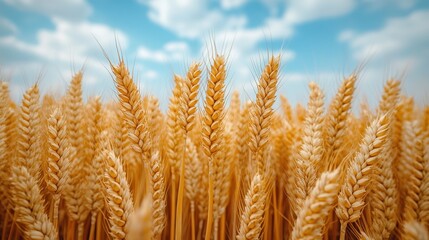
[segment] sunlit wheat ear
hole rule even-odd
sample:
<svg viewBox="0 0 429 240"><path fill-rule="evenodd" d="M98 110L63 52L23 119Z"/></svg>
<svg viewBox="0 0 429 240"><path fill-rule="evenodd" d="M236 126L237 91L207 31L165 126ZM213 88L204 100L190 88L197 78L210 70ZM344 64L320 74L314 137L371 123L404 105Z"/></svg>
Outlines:
<svg viewBox="0 0 429 240"><path fill-rule="evenodd" d="M70 141L71 146L75 148L79 148L82 143L84 138L81 125L82 121L83 102L82 97L82 82L83 72L77 72L73 77L70 84L66 97L65 108L65 116L67 124L67 129Z"/></svg>
<svg viewBox="0 0 429 240"><path fill-rule="evenodd" d="M106 145L108 146L108 135L107 131L104 131L104 121L103 117L104 113L100 97L96 96L95 98L89 100L88 107L88 111L90 114L88 124L88 133L86 134L88 143L86 163L85 167L87 172L86 176L88 183L88 187L86 193L86 200L89 206L88 207L91 214L91 225L94 225L96 220L97 215L104 205L104 199L102 193L102 188L101 184L103 176L103 151Z"/></svg>
<svg viewBox="0 0 429 240"><path fill-rule="evenodd" d="M367 194L367 189L373 178L374 170L381 160L380 156L387 140L389 124L388 116L384 115L374 120L368 127L361 143L358 151L355 155L347 170L343 185L339 194L338 205L336 209L336 213L341 223L341 239L345 238L347 224L357 221L361 216L362 211L365 205L365 198Z"/></svg>
<svg viewBox="0 0 429 240"><path fill-rule="evenodd" d="M223 170L222 168L224 140L224 130L223 121L225 114L224 106L225 104L225 91L226 63L224 57L220 55L216 55L211 66L206 91L206 96L204 106L202 133L202 145L205 161L208 161L209 185L208 219L207 223L206 238L211 238L212 229L212 224L217 222L217 221L220 216L213 216L214 212L219 212L220 204L220 185L215 185L215 181L219 173ZM217 235L216 230L212 231Z"/></svg>
<svg viewBox="0 0 429 240"><path fill-rule="evenodd" d="M423 159L423 170L424 176L422 181L420 198L418 203L419 207L419 214L418 218L426 228L429 228L429 133L427 130L423 136L423 144L424 148Z"/></svg>
<svg viewBox="0 0 429 240"><path fill-rule="evenodd" d="M339 181L340 179L340 172L338 171L323 173L315 185L310 194L305 201L299 214L292 232L292 239L322 239L324 227L326 224L329 215L336 205L337 197L340 187Z"/></svg>
<svg viewBox="0 0 429 240"><path fill-rule="evenodd" d="M158 143L161 136L161 130L164 123L164 118L163 114L160 109L159 100L154 96L149 96L148 99L148 106L146 111L147 113L148 128L149 130L154 143Z"/></svg>
<svg viewBox="0 0 429 240"><path fill-rule="evenodd" d="M245 197L244 201L245 206L241 215L240 228L237 237L238 240L253 239L259 239L262 231L262 227L264 216L264 212L267 195L266 182L260 174L257 174L253 177L251 185Z"/></svg>
<svg viewBox="0 0 429 240"><path fill-rule="evenodd" d="M161 235L166 223L166 200L165 193L166 189L165 182L163 162L156 151L152 156L150 163L149 169L151 177L152 207L152 239L160 239Z"/></svg>
<svg viewBox="0 0 429 240"><path fill-rule="evenodd" d="M16 221L24 231L24 236L28 239L57 239L58 235L56 230L53 225L49 220L44 208L46 206L36 178L30 174L30 173L24 165L19 166L13 166L11 170L11 182L12 180L11 189L12 197L11 197L15 213Z"/></svg>
<svg viewBox="0 0 429 240"><path fill-rule="evenodd" d="M183 78L178 75L174 75L174 86L172 94L170 98L169 107L167 113L167 125L166 150L166 155L168 159L168 162L171 168L171 175L173 182L176 182L179 173L180 167L179 154L176 152L180 151L179 146L180 140L184 134L183 129L180 128L179 120L180 114L182 110L181 101L181 96L183 85ZM181 121L184 122L185 118Z"/></svg>
<svg viewBox="0 0 429 240"><path fill-rule="evenodd" d="M58 225L58 210L61 196L65 193L70 172L71 149L66 129L66 123L63 114L59 108L56 108L51 114L48 120L48 148L47 171L45 175L46 185L47 190L52 194L54 208L52 221L57 228Z"/></svg>
<svg viewBox="0 0 429 240"><path fill-rule="evenodd" d="M147 122L145 118L144 110L140 93L129 72L122 59L117 66L111 65L111 69L115 76L115 85L118 93L119 101L121 105L121 109L124 114L129 132L129 137L132 143L132 149L141 155L143 162L148 163L151 157L151 139L149 135L149 131L147 129Z"/></svg>
<svg viewBox="0 0 429 240"><path fill-rule="evenodd" d="M371 221L368 225L369 233L374 236L379 236L380 239L389 239L394 229L395 229L399 214L398 209L398 193L392 169L392 143L389 139L380 157L381 158L381 162L377 168L377 170L372 186L372 191L370 192L368 208L369 208Z"/></svg>
<svg viewBox="0 0 429 240"><path fill-rule="evenodd" d="M195 210L195 204L198 190L199 186L199 178L202 173L202 166L198 156L197 150L195 145L189 137L186 141L185 162L186 162L185 169L185 193L186 197L190 200L191 206L191 211L194 212Z"/></svg>
<svg viewBox="0 0 429 240"><path fill-rule="evenodd" d="M109 233L112 239L126 239L128 231L128 218L134 212L132 198L129 187L121 161L114 155L113 151L105 151L105 164L106 170L104 179L106 203L109 215L108 219L109 223Z"/></svg>
<svg viewBox="0 0 429 240"><path fill-rule="evenodd" d="M335 156L343 143L343 139L346 134L347 120L350 111L352 106L352 102L353 96L355 89L355 84L357 79L357 75L352 75L343 81L337 93L331 103L329 107L325 121L326 128L325 129L325 144L326 152L325 154L329 161L331 156Z"/></svg>
<svg viewBox="0 0 429 240"><path fill-rule="evenodd" d="M66 187L66 183L68 179L70 159L70 153L71 149L69 144L69 140L67 135L65 119L60 109L56 108L52 113L48 121L48 139L49 147L48 154L49 152L48 163L48 172L46 180L47 184L47 190L55 194L63 194L64 188Z"/></svg>
<svg viewBox="0 0 429 240"><path fill-rule="evenodd" d="M182 93L182 108L184 112L183 125L185 129L186 133L190 132L193 128L195 124L195 118L197 111L198 96L200 84L201 74L200 65L197 63L192 63L187 73L186 78L183 83L183 87L184 91Z"/></svg>
<svg viewBox="0 0 429 240"><path fill-rule="evenodd" d="M413 146L412 151L409 156L406 160L405 167L408 174L406 180L407 180L405 196L404 203L404 208L402 220L405 222L418 220L419 214L420 213L419 204L420 198L422 194L422 187L424 178L428 173L424 171L427 170L427 163L424 162L423 153L424 155L423 137L423 133L417 121L411 122L405 122L404 128L408 136L406 141L412 141L411 147Z"/></svg>
<svg viewBox="0 0 429 240"><path fill-rule="evenodd" d="M323 152L323 140L322 136L324 95L319 87L316 83L312 82L309 84L310 90L310 98L308 104L308 108L303 127L302 139L301 144L299 149L299 153L296 157L295 162L297 170L295 171L294 184L296 187L293 198L292 207L296 215L300 211L304 202L314 185L317 177L317 170L318 170Z"/></svg>
<svg viewBox="0 0 429 240"><path fill-rule="evenodd" d="M378 111L379 109L379 114L385 114L392 110L397 103L399 99L400 89L401 82L397 80L389 79L386 83L384 87L384 88L381 101L380 100Z"/></svg>
<svg viewBox="0 0 429 240"><path fill-rule="evenodd" d="M180 176L176 209L176 213L177 217L176 222L176 237L182 237L182 215L183 201L185 189L185 162L183 158L183 151L186 147L186 139L193 128L195 124L195 118L197 109L196 105L198 101L198 93L201 75L201 71L199 68L199 64L193 63L189 69L186 78L182 82L180 101L179 105L178 126L180 131L178 132L179 136L177 136L178 143L176 146L177 151L174 154L181 156L180 165Z"/></svg>
<svg viewBox="0 0 429 240"><path fill-rule="evenodd" d="M428 240L429 238L429 234L427 228L421 223L416 221L412 221L410 222L405 222L404 225L403 230L404 228L404 233L402 234L401 239L408 240Z"/></svg>
<svg viewBox="0 0 429 240"><path fill-rule="evenodd" d="M39 100L40 96L39 92L39 88L37 84L35 84L26 91L23 96L18 125L18 133L19 133L17 145L17 158L19 165L26 167L30 174L38 180L40 176L41 153L40 136L40 105Z"/></svg>
<svg viewBox="0 0 429 240"><path fill-rule="evenodd" d="M260 77L258 84L258 88L256 97L256 101L251 110L251 116L250 133L251 135L249 147L252 153L252 161L256 162L259 173L262 174L265 172L265 160L263 157L267 148L269 138L271 119L273 112L272 107L275 101L277 89L278 78L280 63L280 56L271 56Z"/></svg>

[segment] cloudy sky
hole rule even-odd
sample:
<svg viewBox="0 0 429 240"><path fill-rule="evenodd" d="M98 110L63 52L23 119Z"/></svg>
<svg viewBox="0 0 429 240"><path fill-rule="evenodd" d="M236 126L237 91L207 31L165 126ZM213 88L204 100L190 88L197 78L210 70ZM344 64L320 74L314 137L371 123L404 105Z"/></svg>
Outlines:
<svg viewBox="0 0 429 240"><path fill-rule="evenodd" d="M384 81L390 77L402 78L404 92L415 97L417 104L429 104L429 1L425 0L247 0L139 0L131 1L103 0L0 0L0 77L10 82L12 95L16 100L33 83L38 80L44 92L62 92L69 81L72 73L84 67L85 73L85 95L99 94L105 99L111 99L115 92L108 68L108 62L102 53L102 47L113 62L117 62L117 45L123 54L141 88L143 93L152 93L161 99L164 108L171 90L173 73L184 74L188 65L194 60L207 63L214 42L219 51L228 55L228 91L239 90L243 99L250 98L254 95L254 86L268 52L280 53L283 59L280 92L288 97L292 103L305 102L308 96L307 83L316 80L330 96L343 77L363 65L358 90L371 104L377 102Z"/></svg>

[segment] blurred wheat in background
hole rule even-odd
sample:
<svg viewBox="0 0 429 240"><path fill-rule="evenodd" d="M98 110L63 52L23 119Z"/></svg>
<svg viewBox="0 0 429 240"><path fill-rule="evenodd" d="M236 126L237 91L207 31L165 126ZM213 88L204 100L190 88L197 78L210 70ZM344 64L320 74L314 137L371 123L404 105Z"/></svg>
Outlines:
<svg viewBox="0 0 429 240"><path fill-rule="evenodd" d="M84 100L82 94L83 70L74 74L65 96L40 95L37 83L28 88L19 104L9 98L8 82L0 82L0 226L2 239L221 239L429 239L429 107L422 108L414 103L413 98L402 94L400 80L387 79L378 107L373 110L363 101L359 111L351 111L360 72L356 71L345 78L332 99L326 99L323 89L314 82L309 83L309 98L307 106L292 107L286 96L280 96L281 107L277 111L272 107L276 100L282 62L280 55L270 55L260 73L254 102L241 102L239 92L233 92L228 103L227 58L216 53L204 63L193 62L184 76L174 75L174 84L166 113L159 108L159 99L149 94L142 96L123 59L109 63L117 93L116 101L104 102L97 95Z"/></svg>

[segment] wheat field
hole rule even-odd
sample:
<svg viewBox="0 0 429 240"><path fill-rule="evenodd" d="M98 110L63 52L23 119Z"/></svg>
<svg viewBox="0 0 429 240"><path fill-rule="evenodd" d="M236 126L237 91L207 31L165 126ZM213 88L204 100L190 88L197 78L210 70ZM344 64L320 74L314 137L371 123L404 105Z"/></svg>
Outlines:
<svg viewBox="0 0 429 240"><path fill-rule="evenodd" d="M228 67L224 55L216 54L204 64L193 62L184 76L174 75L174 85L166 111L161 111L157 97L141 94L123 59L109 63L117 94L115 101L103 102L98 95L84 101L81 88L86 75L81 71L75 73L64 96L56 98L48 94L41 97L37 83L26 90L20 103L11 101L7 82L2 81L0 87L0 224L1 239L170 239L240 239L376 239L429 239L429 105L423 108L414 103L413 98L402 95L400 81L392 79L385 81L382 96L374 110L366 102L360 103L360 110L352 111L353 99L360 72L352 73L344 79L332 99L326 99L323 90L314 82L310 82L308 104L292 107L286 97L279 95L280 109L275 108L281 63L280 56L270 55L258 79L255 101L241 102L238 91L228 95L226 78Z"/></svg>

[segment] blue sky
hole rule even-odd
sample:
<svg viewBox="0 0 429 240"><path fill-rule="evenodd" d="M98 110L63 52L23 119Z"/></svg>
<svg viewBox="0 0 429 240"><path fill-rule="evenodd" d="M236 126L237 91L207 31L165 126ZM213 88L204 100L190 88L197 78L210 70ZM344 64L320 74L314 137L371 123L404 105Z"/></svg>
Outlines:
<svg viewBox="0 0 429 240"><path fill-rule="evenodd" d="M73 72L85 66L85 95L101 95L105 99L111 99L115 93L112 79L108 70L108 63L103 55L99 44L105 49L112 61L117 63L116 42L120 45L121 50L143 92L153 94L159 98L164 108L171 90L173 73L184 74L188 65L193 61L208 63L213 43L228 56L228 91L239 90L243 100L254 96L254 86L261 71L268 52L281 53L283 60L279 93L287 96L293 104L306 101L308 97L308 81L315 81L320 84L329 99L343 77L365 63L358 86L359 96L367 98L370 103L375 104L379 97L384 81L390 77L403 79L404 94L414 96L417 104L429 104L429 1L425 0L267 0L180 0L176 1L158 0L139 0L131 1L97 0L92 1L78 0L0 0L0 76L10 82L12 95L16 100L34 82L39 79L42 92L63 93Z"/></svg>

